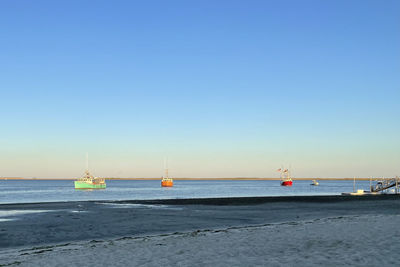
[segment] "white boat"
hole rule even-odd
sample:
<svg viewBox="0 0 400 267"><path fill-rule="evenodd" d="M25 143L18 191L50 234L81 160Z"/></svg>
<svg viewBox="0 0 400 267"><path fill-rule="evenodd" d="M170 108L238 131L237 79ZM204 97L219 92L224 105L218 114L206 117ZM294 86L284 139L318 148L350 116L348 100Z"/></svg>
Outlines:
<svg viewBox="0 0 400 267"><path fill-rule="evenodd" d="M316 180L313 180L311 184L311 185L316 186L320 185L318 184L320 183Z"/></svg>
<svg viewBox="0 0 400 267"><path fill-rule="evenodd" d="M377 192L374 192L366 191L362 189L358 189L357 191L353 192L346 192L341 194L343 195L352 196L369 195L376 195L381 193Z"/></svg>

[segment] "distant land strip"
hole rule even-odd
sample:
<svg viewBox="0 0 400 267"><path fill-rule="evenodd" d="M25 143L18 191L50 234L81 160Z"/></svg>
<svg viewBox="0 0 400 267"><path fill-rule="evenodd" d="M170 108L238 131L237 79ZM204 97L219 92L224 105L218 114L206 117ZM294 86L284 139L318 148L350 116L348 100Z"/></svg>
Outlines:
<svg viewBox="0 0 400 267"><path fill-rule="evenodd" d="M268 178L246 177L227 177L225 178L172 178L175 180L191 180L198 181L221 180L248 180L252 181L261 180L270 180L274 181L281 180L280 178ZM12 177L0 177L0 180L76 180L76 178L34 178ZM292 178L292 180L355 180L370 180L371 178L297 178ZM107 180L161 180L161 178L114 178L116 177L111 178L101 177ZM381 180L384 178L373 178L371 180ZM390 177L386 179L391 179Z"/></svg>

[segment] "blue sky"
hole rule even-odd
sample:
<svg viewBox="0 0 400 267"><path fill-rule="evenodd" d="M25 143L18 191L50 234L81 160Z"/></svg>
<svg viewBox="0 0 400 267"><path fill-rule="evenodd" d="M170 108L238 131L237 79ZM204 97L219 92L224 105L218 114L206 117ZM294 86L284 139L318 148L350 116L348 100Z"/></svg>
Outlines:
<svg viewBox="0 0 400 267"><path fill-rule="evenodd" d="M158 177L162 175L163 159L168 155L172 174L177 177L275 177L280 166L291 166L293 174L298 177L394 176L400 174L400 74L400 1L271 1L10 1L0 1L0 66L1 115L0 142L0 176L47 177L79 177L85 167L85 152L89 153L91 167L95 175L109 177Z"/></svg>

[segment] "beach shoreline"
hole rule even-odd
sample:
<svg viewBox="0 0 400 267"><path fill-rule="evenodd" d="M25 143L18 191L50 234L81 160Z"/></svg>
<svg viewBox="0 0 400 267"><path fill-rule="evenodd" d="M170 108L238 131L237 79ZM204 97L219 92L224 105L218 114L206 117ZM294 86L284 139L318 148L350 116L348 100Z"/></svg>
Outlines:
<svg viewBox="0 0 400 267"><path fill-rule="evenodd" d="M350 249L363 239L367 240L371 232L386 226L380 234L388 238L391 234L399 235L398 230L387 228L388 224L400 223L400 208L398 204L399 195L381 195L379 196L311 196L187 199L134 200L130 201L92 201L15 204L0 204L0 212L18 215L7 217L13 220L0 222L1 247L0 264L11 264L15 263L19 266L78 266L76 259L80 259L80 266L90 266L94 263L98 266L108 266L104 263L112 264L106 257L112 258L115 253L121 257L114 266L121 266L124 261L129 266L205 266L248 266L263 265L261 261L270 262L272 266L285 266L296 263L294 259L278 262L278 251L272 247L288 247L293 253L296 249L293 245L293 238L304 248L297 253L308 257L312 254L308 246L317 246L312 249L322 250L320 260L312 262L329 266L327 257L331 257L332 251L340 252ZM194 256L199 246L206 247L210 256L218 250L222 255L221 262L209 261L194 257L191 262L182 257L192 252ZM151 256L155 249L165 251L172 250L172 255L166 254L157 259ZM260 248L268 245L273 251L270 258L262 256ZM229 252L221 248L233 242L238 242L238 246ZM102 255L97 259L84 259L87 252ZM362 265L352 259L351 266L372 266L361 260ZM137 261L129 257L134 250L141 255ZM341 228L348 232L346 236L342 236ZM243 255L237 256L244 251L254 256ZM313 226L318 228L317 234L312 232ZM24 211L32 212L20 215L16 213ZM61 255L64 262L56 262ZM126 252L121 256L119 251ZM230 260L229 253L233 253Z"/></svg>
<svg viewBox="0 0 400 267"><path fill-rule="evenodd" d="M193 198L176 198L154 199L143 199L121 200L93 200L71 201L60 201L13 203L0 203L0 210L3 209L15 208L36 205L36 206L43 205L50 205L61 206L67 203L94 203L98 202L122 204L137 204L182 205L254 205L272 202L327 202L350 201L391 200L400 199L400 194L387 194L365 195L334 195L300 195L278 196L260 196L238 197L215 197Z"/></svg>

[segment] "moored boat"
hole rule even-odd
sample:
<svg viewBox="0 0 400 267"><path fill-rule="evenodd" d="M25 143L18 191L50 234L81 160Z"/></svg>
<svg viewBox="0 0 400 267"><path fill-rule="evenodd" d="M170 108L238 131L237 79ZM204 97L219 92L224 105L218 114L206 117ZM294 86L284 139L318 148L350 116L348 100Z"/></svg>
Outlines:
<svg viewBox="0 0 400 267"><path fill-rule="evenodd" d="M293 184L292 178L291 178L289 170L287 169L280 168L280 169L276 170L281 173L280 174L281 182L280 181L281 186L292 186Z"/></svg>
<svg viewBox="0 0 400 267"><path fill-rule="evenodd" d="M316 180L313 180L311 184L310 185L314 186L318 186L319 184L320 183Z"/></svg>
<svg viewBox="0 0 400 267"><path fill-rule="evenodd" d="M88 153L86 156L86 169L85 173L83 177L79 178L74 182L75 188L76 189L105 189L106 187L105 179L92 176L89 172Z"/></svg>
<svg viewBox="0 0 400 267"><path fill-rule="evenodd" d="M340 195L351 196L369 195L376 195L382 193L380 192L376 192L366 191L362 189L358 189L357 191L353 192L345 192Z"/></svg>
<svg viewBox="0 0 400 267"><path fill-rule="evenodd" d="M105 180L104 178L100 178L92 176L89 172L88 170L87 170L84 175L84 176L78 179L74 182L75 186L75 189L106 189L106 185Z"/></svg>
<svg viewBox="0 0 400 267"><path fill-rule="evenodd" d="M173 179L171 178L167 178L163 177L161 181L161 186L164 187L173 187Z"/></svg>
<svg viewBox="0 0 400 267"><path fill-rule="evenodd" d="M281 182L281 186L292 186L293 182L291 179L289 180L282 180Z"/></svg>
<svg viewBox="0 0 400 267"><path fill-rule="evenodd" d="M168 165L166 161L165 163L165 173L163 177L162 176L161 185L163 187L173 187L173 179L170 177L169 176Z"/></svg>

